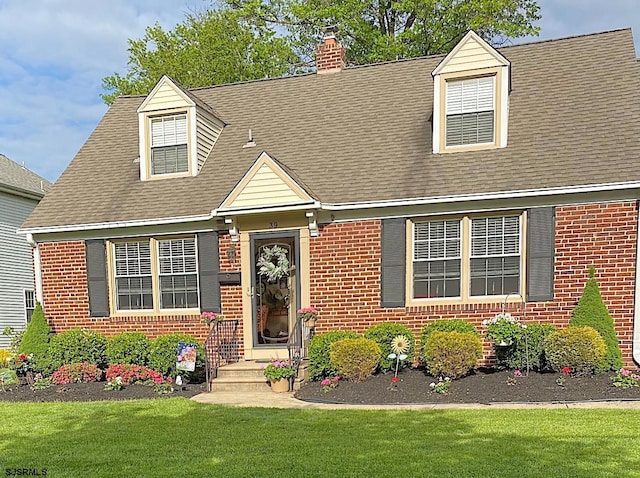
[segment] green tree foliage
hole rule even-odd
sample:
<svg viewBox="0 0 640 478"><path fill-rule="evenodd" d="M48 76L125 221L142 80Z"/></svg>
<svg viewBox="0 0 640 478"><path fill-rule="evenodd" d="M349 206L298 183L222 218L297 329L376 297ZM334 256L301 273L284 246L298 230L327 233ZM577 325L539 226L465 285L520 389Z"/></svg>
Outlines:
<svg viewBox="0 0 640 478"><path fill-rule="evenodd" d="M28 325L18 349L18 353L23 353L27 355L34 354L34 361L38 362L46 357L49 345L50 337L50 328L46 320L41 304L37 302L31 320Z"/></svg>
<svg viewBox="0 0 640 478"><path fill-rule="evenodd" d="M347 61L352 64L363 64L449 52L471 28L493 45L503 44L506 39L538 34L540 28L533 23L541 18L536 0L379 0L373 1L347 0L224 0L229 6L243 14L244 18L258 25L273 26L286 30L297 50L304 57L311 58L325 28L329 25L337 26L340 40L347 48Z"/></svg>
<svg viewBox="0 0 640 478"><path fill-rule="evenodd" d="M572 317L569 324L575 327L580 327L589 326L593 328L601 335L605 342L606 346L606 352L602 364L598 367L599 371L618 370L622 367L622 358L618 340L616 334L613 320L609 313L607 308L602 299L598 284L595 278L595 269L591 266L589 272L589 277L582 295L577 305L573 311Z"/></svg>
<svg viewBox="0 0 640 478"><path fill-rule="evenodd" d="M297 60L286 38L277 35L274 30L251 25L230 9L223 9L186 16L185 22L176 25L174 30L166 31L158 24L147 28L144 36L140 39L129 39L127 74L116 73L103 79L102 84L105 93L100 96L109 105L120 95L148 94L162 76L167 74L185 87L189 88L285 75Z"/></svg>

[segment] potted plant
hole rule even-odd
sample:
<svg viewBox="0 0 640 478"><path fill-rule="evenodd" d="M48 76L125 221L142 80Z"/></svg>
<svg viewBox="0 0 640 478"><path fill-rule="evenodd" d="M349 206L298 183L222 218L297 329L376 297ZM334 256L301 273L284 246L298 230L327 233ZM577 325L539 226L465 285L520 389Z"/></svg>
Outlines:
<svg viewBox="0 0 640 478"><path fill-rule="evenodd" d="M270 381L272 390L277 393L281 393L289 391L289 383L291 378L295 376L296 372L294 367L288 361L275 360L266 366L263 372L265 377Z"/></svg>
<svg viewBox="0 0 640 478"><path fill-rule="evenodd" d="M527 328L525 324L521 324L518 318L512 316L508 313L503 312L490 319L483 320L482 325L487 328L487 337L495 341L495 345L498 347L505 347L510 346L520 337L522 330Z"/></svg>
<svg viewBox="0 0 640 478"><path fill-rule="evenodd" d="M217 322L224 320L224 315L213 312L202 312L201 315L202 319L202 323L203 322L211 328L213 328Z"/></svg>
<svg viewBox="0 0 640 478"><path fill-rule="evenodd" d="M308 307L306 308L302 308L297 311L297 315L298 319L302 318L306 327L311 328L315 327L315 324L318 317L318 311L313 307Z"/></svg>

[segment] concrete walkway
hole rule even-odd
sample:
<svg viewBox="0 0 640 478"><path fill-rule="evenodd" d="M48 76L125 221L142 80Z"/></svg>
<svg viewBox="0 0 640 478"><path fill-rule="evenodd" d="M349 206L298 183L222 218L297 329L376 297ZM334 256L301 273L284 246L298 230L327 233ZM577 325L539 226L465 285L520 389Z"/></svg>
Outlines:
<svg viewBox="0 0 640 478"><path fill-rule="evenodd" d="M274 393L270 391L240 392L217 392L203 393L195 396L191 399L199 403L246 407L279 408L314 409L351 409L368 410L372 409L381 410L433 410L456 409L557 409L580 408L617 408L640 409L640 401L602 401L558 403L506 403L484 404L401 404L379 405L335 404L307 402L295 399L292 393Z"/></svg>

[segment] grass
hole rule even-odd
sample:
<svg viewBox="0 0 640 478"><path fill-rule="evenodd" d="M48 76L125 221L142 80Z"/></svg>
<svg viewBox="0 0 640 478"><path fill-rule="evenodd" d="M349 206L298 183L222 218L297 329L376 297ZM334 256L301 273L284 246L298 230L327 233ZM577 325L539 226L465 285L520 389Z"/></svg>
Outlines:
<svg viewBox="0 0 640 478"><path fill-rule="evenodd" d="M619 409L378 411L360 410L285 410L212 406L177 399L80 403L0 403L0 471L18 469L46 469L49 477L89 476L113 477L236 476L240 477L327 476L371 477L376 476L500 477L505 476L530 477L617 477L636 476L640 467L640 410Z"/></svg>

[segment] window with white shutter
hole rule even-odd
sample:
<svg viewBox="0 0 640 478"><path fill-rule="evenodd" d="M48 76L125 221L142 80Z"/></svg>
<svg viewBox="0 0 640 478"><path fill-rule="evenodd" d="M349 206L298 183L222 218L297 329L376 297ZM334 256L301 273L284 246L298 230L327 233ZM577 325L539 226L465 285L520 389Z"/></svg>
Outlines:
<svg viewBox="0 0 640 478"><path fill-rule="evenodd" d="M445 138L447 147L464 145L492 143L494 139L495 119L495 76L484 77L452 81L446 82L446 111Z"/></svg>
<svg viewBox="0 0 640 478"><path fill-rule="evenodd" d="M180 114L178 115L157 117L151 119L151 175L158 175L188 172L187 122L187 114Z"/></svg>

